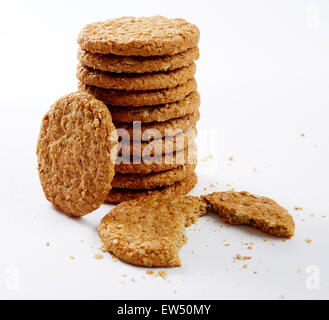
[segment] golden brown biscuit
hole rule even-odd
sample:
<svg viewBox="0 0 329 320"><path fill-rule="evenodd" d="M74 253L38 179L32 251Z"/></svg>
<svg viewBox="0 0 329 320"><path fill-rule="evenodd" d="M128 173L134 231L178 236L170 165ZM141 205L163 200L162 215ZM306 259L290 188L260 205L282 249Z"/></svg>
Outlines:
<svg viewBox="0 0 329 320"><path fill-rule="evenodd" d="M139 18L131 17L123 17L115 19L111 19L101 22L97 22L86 25L81 31L78 37L78 42L81 48L90 52L128 56L151 56L174 55L197 46L200 35L199 29L194 25L182 19L170 19L160 16L144 17Z"/></svg>
<svg viewBox="0 0 329 320"><path fill-rule="evenodd" d="M143 196L150 195L185 195L193 189L197 183L197 176L194 171L190 176L172 185L168 186L155 188L150 190L145 189L143 190L136 190L126 189L112 188L105 200L105 203L116 204L124 201L136 199Z"/></svg>
<svg viewBox="0 0 329 320"><path fill-rule="evenodd" d="M122 74L106 72L79 65L77 71L77 77L80 82L86 84L106 89L124 90L133 91L157 90L177 87L177 86L185 83L189 80L193 78L196 71L196 66L194 62L191 65L174 70L165 72L158 72L142 74Z"/></svg>
<svg viewBox="0 0 329 320"><path fill-rule="evenodd" d="M216 192L209 195L202 196L210 205L217 214L226 222L235 225L245 224L250 225L261 230L266 233L280 237L285 237L290 238L294 235L295 225L292 217L286 209L277 204L274 200L264 197L253 195L245 191L243 192L236 192L231 191L227 192Z"/></svg>
<svg viewBox="0 0 329 320"><path fill-rule="evenodd" d="M114 165L116 153L117 139L115 128L112 122L110 113L105 105L87 93L75 92L61 98L52 105L50 110L43 118L37 146L38 168L41 185L47 199L59 210L71 216L82 216L95 210L101 205L111 188L111 182L114 175Z"/></svg>
<svg viewBox="0 0 329 320"><path fill-rule="evenodd" d="M151 173L142 175L138 174L124 174L116 173L113 179L112 183L112 187L124 189L153 189L157 187L168 186L185 179L188 176L194 172L196 164L188 164L183 166L173 169L156 173Z"/></svg>
<svg viewBox="0 0 329 320"><path fill-rule="evenodd" d="M124 123L114 122L116 129L117 127L118 136L123 138L123 140L130 141L128 140L141 141L148 141L151 139L162 139L163 137L167 137L174 136L190 129L195 128L196 124L200 117L199 109L197 111L191 114L185 116L181 118L173 119L168 120L163 122L141 123L139 127L137 127L137 123L132 124L130 123ZM123 129L125 134L125 135L120 134ZM127 132L130 137L127 137Z"/></svg>
<svg viewBox="0 0 329 320"><path fill-rule="evenodd" d="M180 266L179 249L188 241L185 232L185 228L196 222L198 218L206 213L207 204L198 197L186 196L172 196L154 195L152 196L142 197L136 200L127 201L120 204L109 212L102 220L99 228L98 233L107 250L123 261L134 265L150 267L171 267Z"/></svg>
<svg viewBox="0 0 329 320"><path fill-rule="evenodd" d="M161 122L176 118L180 118L197 111L200 105L200 97L199 92L195 91L186 96L183 100L177 102L159 105L160 106L129 107L122 107L112 106L108 105L113 121L120 122L130 123L134 121L140 121L144 123L155 122Z"/></svg>
<svg viewBox="0 0 329 320"><path fill-rule="evenodd" d="M177 152L165 154L158 156L146 157L148 156L140 157L133 157L127 158L123 156L121 157L117 157L115 168L115 172L124 173L141 174L145 174L164 171L180 167L180 166L188 164L197 164L197 148L194 142L187 146L189 147Z"/></svg>
<svg viewBox="0 0 329 320"><path fill-rule="evenodd" d="M121 56L109 54L106 55L97 53L93 53L79 48L78 53L78 59L82 65L103 71L118 73L146 73L162 71L168 71L173 70L190 65L195 61L199 59L199 49L195 47L175 55L153 56L146 57L136 56Z"/></svg>
<svg viewBox="0 0 329 320"><path fill-rule="evenodd" d="M134 141L121 141L118 146L118 156L126 158L132 156L137 157L160 156L164 154L171 154L182 150L188 147L195 142L195 139L197 131L196 128L193 128L175 136L166 137L148 142Z"/></svg>
<svg viewBox="0 0 329 320"><path fill-rule="evenodd" d="M102 101L106 104L116 106L129 106L133 107L146 106L156 106L160 104L172 103L179 101L183 99L189 94L197 90L197 84L194 78L185 83L174 88L157 90L147 91L137 91L115 90L99 88L94 86L87 85L82 83L78 83L79 90L85 91L93 95L98 99Z"/></svg>

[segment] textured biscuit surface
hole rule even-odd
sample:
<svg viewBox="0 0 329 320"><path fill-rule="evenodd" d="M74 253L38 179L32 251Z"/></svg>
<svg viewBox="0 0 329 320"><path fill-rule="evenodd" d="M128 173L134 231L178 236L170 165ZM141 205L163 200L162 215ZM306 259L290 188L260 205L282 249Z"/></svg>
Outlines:
<svg viewBox="0 0 329 320"><path fill-rule="evenodd" d="M124 173L145 174L164 171L179 167L183 165L190 164L197 164L197 149L196 144L192 142L188 147L183 150L177 152L171 153L156 156L131 157L127 158L123 156L116 158L115 172Z"/></svg>
<svg viewBox="0 0 329 320"><path fill-rule="evenodd" d="M94 86L87 85L80 82L78 86L80 90L85 91L93 95L98 99L102 101L106 104L116 106L129 106L133 107L146 106L152 106L162 104L170 103L179 101L183 99L189 94L197 90L197 84L194 78L185 83L173 88L157 90L141 91L114 90L101 88Z"/></svg>
<svg viewBox="0 0 329 320"><path fill-rule="evenodd" d="M111 182L114 175L114 165L116 153L117 139L115 128L112 122L110 113L105 105L92 96L82 92L76 92L61 98L53 105L48 113L43 118L37 146L38 168L41 184L46 197L59 210L69 215L76 216L82 216L95 210L102 204L111 187Z"/></svg>
<svg viewBox="0 0 329 320"><path fill-rule="evenodd" d="M200 104L200 94L196 91L188 95L180 101L172 103L165 104L157 106L135 107L122 107L112 106L108 105L113 121L129 123L135 121L140 121L144 123L155 122L161 122L169 120L175 118L183 117L194 112L199 108Z"/></svg>
<svg viewBox="0 0 329 320"><path fill-rule="evenodd" d="M183 166L173 169L156 173L152 173L143 175L137 174L124 174L116 173L112 182L112 187L124 189L152 189L163 186L168 186L173 184L184 179L195 171L196 164L188 164Z"/></svg>
<svg viewBox="0 0 329 320"><path fill-rule="evenodd" d="M98 231L99 235L107 250L115 255L120 259L130 264L149 267L171 267L180 266L179 250L186 243L185 228L196 222L198 218L206 213L207 209L206 203L199 198L190 196L173 196L153 195L133 200L127 201L120 204L109 212L102 220Z"/></svg>
<svg viewBox="0 0 329 320"><path fill-rule="evenodd" d="M124 130L125 134L124 140L128 140L126 136L129 133L129 140L142 141L148 141L151 139L160 139L166 137L174 136L190 129L195 128L196 124L200 117L199 109L197 111L191 114L185 116L181 118L173 119L168 120L163 122L140 123L140 127L137 127L138 122L134 124L114 122L115 125L118 131L118 135L121 136L120 130Z"/></svg>
<svg viewBox="0 0 329 320"><path fill-rule="evenodd" d="M196 69L196 66L193 62L191 65L167 72L157 72L142 74L122 74L106 72L79 65L77 71L77 77L79 81L85 84L107 89L124 90L132 91L153 90L172 88L185 83L194 77Z"/></svg>
<svg viewBox="0 0 329 320"><path fill-rule="evenodd" d="M143 57L139 56L121 56L109 54L107 55L86 51L79 48L78 53L78 59L82 65L103 71L118 73L147 73L161 71L168 71L173 70L190 65L199 58L199 49L195 47L172 56L168 55Z"/></svg>
<svg viewBox="0 0 329 320"><path fill-rule="evenodd" d="M164 154L172 154L176 152L180 151L188 147L195 142L196 133L196 129L193 128L175 136L166 137L148 142L134 141L121 141L118 146L118 155L126 158L132 156L136 157L141 157L160 156Z"/></svg>
<svg viewBox="0 0 329 320"><path fill-rule="evenodd" d="M136 199L143 196L150 195L185 195L193 189L197 183L197 176L194 171L190 176L184 179L169 186L155 188L150 190L145 189L141 190L123 189L116 188L112 188L105 200L106 203L113 204L121 203L121 202L129 200Z"/></svg>
<svg viewBox="0 0 329 320"><path fill-rule="evenodd" d="M290 238L294 235L295 225L292 217L286 209L277 204L274 200L264 197L253 195L247 192L217 192L204 196L203 197L225 222L235 225L243 224L250 225L259 229L266 233L277 236Z"/></svg>
<svg viewBox="0 0 329 320"><path fill-rule="evenodd" d="M160 16L144 17L139 18L131 17L123 17L89 24L82 29L78 37L78 42L81 48L90 52L128 56L151 56L174 55L197 46L200 35L199 29L194 25L182 19L170 19Z"/></svg>

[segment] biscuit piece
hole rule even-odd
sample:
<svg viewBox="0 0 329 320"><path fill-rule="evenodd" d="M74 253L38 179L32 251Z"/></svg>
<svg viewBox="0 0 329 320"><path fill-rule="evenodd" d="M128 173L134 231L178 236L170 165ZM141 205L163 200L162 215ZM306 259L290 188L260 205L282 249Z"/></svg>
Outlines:
<svg viewBox="0 0 329 320"><path fill-rule="evenodd" d="M50 110L43 118L37 147L38 169L41 184L46 197L57 209L71 216L82 216L95 210L101 205L111 188L111 182L114 175L114 166L116 154L117 138L115 128L112 122L110 113L105 105L90 95L82 92L76 92L61 98L51 106Z"/></svg>
<svg viewBox="0 0 329 320"><path fill-rule="evenodd" d="M169 186L155 188L150 190L145 189L143 190L136 190L126 189L112 188L105 200L105 203L114 204L129 200L136 199L143 196L150 195L185 195L193 189L197 183L197 176L194 171L191 175L184 179Z"/></svg>
<svg viewBox="0 0 329 320"><path fill-rule="evenodd" d="M118 156L127 157L133 156L141 157L160 156L164 154L168 154L180 151L188 147L195 142L196 132L196 128L193 128L175 136L166 137L148 142L134 141L121 141L118 146Z"/></svg>
<svg viewBox="0 0 329 320"><path fill-rule="evenodd" d="M192 142L188 147L183 150L177 152L165 154L160 156L145 157L131 157L127 158L123 156L121 157L117 157L115 168L115 172L124 173L141 174L145 174L164 171L180 167L180 166L188 164L197 164L197 149L195 143Z"/></svg>
<svg viewBox="0 0 329 320"><path fill-rule="evenodd" d="M120 74L101 71L80 65L78 66L77 75L78 80L82 83L106 89L125 90L132 91L155 90L170 88L173 88L184 83L193 78L196 71L196 66L194 62L191 65L167 72L158 72L142 74Z"/></svg>
<svg viewBox="0 0 329 320"><path fill-rule="evenodd" d="M294 234L295 226L293 219L286 209L277 204L274 200L264 197L253 195L245 191L243 192L236 192L231 191L227 192L216 192L212 194L201 197L207 201L216 213L226 222L230 224L237 225L243 224L250 225L263 231L264 232L275 236L291 238Z"/></svg>
<svg viewBox="0 0 329 320"><path fill-rule="evenodd" d="M122 129L125 134L124 140L128 140L126 136L128 132L129 140L140 141L148 141L151 139L162 139L163 137L167 137L174 136L192 128L195 128L196 124L200 117L199 109L197 111L191 114L185 116L181 118L173 119L168 120L163 122L141 123L135 122L135 124L114 122L116 128L120 137Z"/></svg>
<svg viewBox="0 0 329 320"><path fill-rule="evenodd" d="M188 196L172 196L154 195L124 202L120 204L109 212L102 220L99 228L98 233L107 250L112 253L124 262L135 265L149 267L173 267L180 266L179 250L187 242L187 238L185 234L185 228L196 222L198 218L206 213L207 209L207 204L198 197Z"/></svg>
<svg viewBox="0 0 329 320"><path fill-rule="evenodd" d="M196 164L189 164L177 168L157 173L152 173L143 175L137 174L124 174L116 173L112 182L112 187L124 189L152 189L163 186L168 186L173 184L184 179L195 171Z"/></svg>
<svg viewBox="0 0 329 320"><path fill-rule="evenodd" d="M80 90L85 91L93 95L98 99L102 101L106 104L114 106L129 106L133 107L146 106L156 106L160 104L172 103L179 101L183 99L189 94L197 90L197 84L194 78L185 83L174 88L165 89L149 91L137 91L115 90L99 88L95 86L86 85L80 82L78 86Z"/></svg>
<svg viewBox="0 0 329 320"><path fill-rule="evenodd" d="M196 111L197 111L200 105L200 94L196 91L188 95L180 101L172 103L165 104L157 106L135 107L122 107L112 106L108 105L113 121L124 123L130 123L134 121L140 121L144 123L155 122L161 122L176 118L183 117Z"/></svg>
<svg viewBox="0 0 329 320"><path fill-rule="evenodd" d="M169 55L144 57L138 56L121 56L109 54L107 55L95 53L83 50L79 47L78 51L78 59L82 65L103 71L118 73L146 73L162 71L168 71L173 70L190 65L195 61L199 59L199 49L195 47L172 56Z"/></svg>
<svg viewBox="0 0 329 320"><path fill-rule="evenodd" d="M174 55L197 46L200 35L199 29L194 25L182 19L170 19L160 16L144 17L139 18L131 17L125 17L98 22L86 25L81 31L78 37L78 42L81 48L90 52L128 56L153 56Z"/></svg>

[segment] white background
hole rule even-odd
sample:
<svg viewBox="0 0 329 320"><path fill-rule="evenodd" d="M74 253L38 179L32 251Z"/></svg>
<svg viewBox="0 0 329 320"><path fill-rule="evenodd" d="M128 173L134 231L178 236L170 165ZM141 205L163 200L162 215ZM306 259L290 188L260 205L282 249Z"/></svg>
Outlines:
<svg viewBox="0 0 329 320"><path fill-rule="evenodd" d="M0 179L0 298L183 299L298 299L329 298L329 209L329 131L328 127L329 89L329 2L320 0L226 1L98 1L1 1L0 8L0 109L0 146L1 156ZM181 251L182 267L167 270L167 280L146 274L146 269L134 267L113 259L107 253L102 260L93 259L101 245L96 232L100 220L112 207L107 205L82 219L71 219L55 211L43 196L37 175L35 149L41 118L57 98L76 89L75 73L77 44L76 39L81 28L87 23L125 15L146 16L156 14L184 18L198 25L201 31L201 58L198 63L197 79L202 97L199 146L201 159L212 153L213 158L199 164L199 185L192 193L197 195L212 191L234 188L272 197L291 212L296 222L296 236L285 242L248 227L219 226L223 223L214 215L209 215L187 230L189 241ZM253 257L248 261L234 261L236 253ZM241 243L254 242L250 251ZM295 206L302 207L302 211L293 210ZM308 237L313 243L304 242ZM232 155L235 161L227 160ZM247 262L248 268L241 267Z"/></svg>

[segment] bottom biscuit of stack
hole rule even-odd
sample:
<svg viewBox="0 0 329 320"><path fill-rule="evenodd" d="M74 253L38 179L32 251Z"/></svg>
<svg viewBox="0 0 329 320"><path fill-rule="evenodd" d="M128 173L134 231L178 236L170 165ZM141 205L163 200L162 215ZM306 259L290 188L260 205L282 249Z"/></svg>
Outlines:
<svg viewBox="0 0 329 320"><path fill-rule="evenodd" d="M107 196L104 203L113 204L117 204L121 202L136 199L143 196L160 194L165 195L173 194L178 195L184 195L191 191L196 185L198 180L194 170L189 176L180 181L168 186L157 187L153 189L127 189L113 188Z"/></svg>

